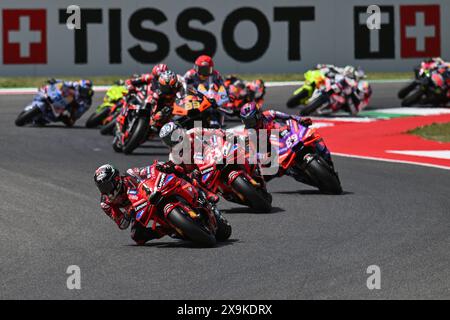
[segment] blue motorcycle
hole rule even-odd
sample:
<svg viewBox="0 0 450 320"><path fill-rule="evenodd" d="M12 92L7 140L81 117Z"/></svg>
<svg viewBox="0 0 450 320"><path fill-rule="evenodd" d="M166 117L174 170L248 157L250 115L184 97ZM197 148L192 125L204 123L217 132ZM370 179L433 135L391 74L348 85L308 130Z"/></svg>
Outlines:
<svg viewBox="0 0 450 320"><path fill-rule="evenodd" d="M69 90L63 95L62 86L61 82L47 85L39 89L31 104L25 107L25 108L18 116L15 122L16 126L23 126L26 124L31 123L39 125L44 125L53 122L64 121L62 115L67 111L69 111L70 106L74 98L74 93Z"/></svg>

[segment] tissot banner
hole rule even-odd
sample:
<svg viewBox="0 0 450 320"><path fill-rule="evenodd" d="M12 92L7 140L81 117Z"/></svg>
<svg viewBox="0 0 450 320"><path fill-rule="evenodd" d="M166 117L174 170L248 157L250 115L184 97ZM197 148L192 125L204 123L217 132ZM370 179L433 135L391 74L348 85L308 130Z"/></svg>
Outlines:
<svg viewBox="0 0 450 320"><path fill-rule="evenodd" d="M263 1L257 0L235 1L191 1L169 0L161 1L137 0L131 1L113 0L105 1L95 0L61 1L37 0L1 0L0 5L0 75L100 75L109 74L120 75L147 71L151 65L163 61L178 72L182 72L191 66L193 59L203 53L213 55L218 69L225 73L269 73L302 72L318 63L353 64L372 71L399 71L408 70L421 59L428 56L442 56L448 60L450 53L450 0L380 0L376 1L356 0L308 0ZM368 28L367 21L372 15L367 12L367 7L374 4L380 8L379 28ZM67 24L72 14L67 8L76 4L80 9L80 28L70 29Z"/></svg>

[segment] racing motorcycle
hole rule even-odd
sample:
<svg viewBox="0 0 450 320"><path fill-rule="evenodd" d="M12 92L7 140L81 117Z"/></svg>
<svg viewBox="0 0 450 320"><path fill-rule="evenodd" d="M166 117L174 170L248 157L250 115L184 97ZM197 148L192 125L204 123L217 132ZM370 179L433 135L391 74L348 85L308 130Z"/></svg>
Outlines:
<svg viewBox="0 0 450 320"><path fill-rule="evenodd" d="M186 129L191 129L194 127L195 121L201 121L203 128L221 128L220 119L220 111L218 111L219 106L216 99L219 99L219 104L224 97L217 97L217 98L210 93L204 91L206 94L199 91L192 91L184 97L177 98L173 106L172 113L176 122Z"/></svg>
<svg viewBox="0 0 450 320"><path fill-rule="evenodd" d="M239 117L241 107L246 103L251 101L255 101L256 105L261 108L264 102L265 89L265 85L263 81L258 79L249 83L245 86L244 82L234 77L226 79L224 83L226 89L228 93L229 101L224 104L224 113L228 116L235 117Z"/></svg>
<svg viewBox="0 0 450 320"><path fill-rule="evenodd" d="M211 247L215 245L217 241L224 241L228 239L232 232L231 226L214 205L207 201L204 193L183 179L172 173L164 173L164 167L158 165L149 169L154 172L149 172L149 176L156 177L155 179L151 179L141 180L139 184L135 190L129 190L128 193L132 195L132 204L135 214L134 220L146 227L161 225L163 229L170 230L179 238L191 241L202 246Z"/></svg>
<svg viewBox="0 0 450 320"><path fill-rule="evenodd" d="M298 121L292 119L278 125L279 135L271 134L270 140L272 144L279 146L278 156L279 170L279 175L287 175L291 176L298 181L318 188L321 192L329 194L342 194L342 189L340 180L332 162L330 154L321 137L314 128L302 126Z"/></svg>
<svg viewBox="0 0 450 320"><path fill-rule="evenodd" d="M16 126L23 126L27 124L32 123L43 125L53 122L63 121L67 126L71 126L72 124L65 121L62 116L69 111L75 95L72 89L71 89L66 92L62 92L62 83L55 83L53 84L45 85L39 89L31 104L25 107L23 111L20 113L15 121Z"/></svg>
<svg viewBox="0 0 450 320"><path fill-rule="evenodd" d="M406 85L398 92L398 96L402 101L402 106L407 107L417 104L437 104L435 105L446 104L448 100L446 95L447 91L446 86L446 80L441 73L436 70L421 68L416 73L416 79Z"/></svg>
<svg viewBox="0 0 450 320"><path fill-rule="evenodd" d="M257 164L251 164L249 160L248 150L239 143L232 143L225 141L223 135L213 135L203 142L204 147L202 153L194 155L194 159L200 163L201 183L209 190L220 195L228 201L234 202L249 207L257 212L270 212L272 208L272 196L268 193L264 179L259 172L259 168Z"/></svg>
<svg viewBox="0 0 450 320"><path fill-rule="evenodd" d="M103 135L110 135L114 134L114 130L116 126L116 119L119 115L124 102L123 98L122 100L112 106L109 110L108 116L102 121L102 125L100 128L100 133Z"/></svg>
<svg viewBox="0 0 450 320"><path fill-rule="evenodd" d="M147 94L148 88L145 86L140 88L134 93L129 94L126 98L118 116L117 117L115 123L116 128L114 132L113 149L117 152L122 152L126 154L130 154L142 143L147 139L150 127L150 120L152 108L151 101L151 96Z"/></svg>
<svg viewBox="0 0 450 320"><path fill-rule="evenodd" d="M315 90L321 86L325 81L325 77L320 70L308 70L304 75L305 81L301 87L294 91L293 95L289 98L286 104L288 108L293 108L300 105L305 105L312 96Z"/></svg>
<svg viewBox="0 0 450 320"><path fill-rule="evenodd" d="M355 104L354 99L356 96L356 90L362 90L367 99L370 97L371 93L370 85L365 81L360 81L358 84L355 80L339 75L338 75L332 80L327 78L324 85L315 90L311 98L307 104L301 108L300 115L304 116L313 115L324 115L333 113L342 110L353 113L348 105ZM361 111L360 109L353 112Z"/></svg>
<svg viewBox="0 0 450 320"><path fill-rule="evenodd" d="M97 107L95 113L91 114L86 123L86 128L93 128L97 127L101 125L106 125L112 121L119 112L122 104L122 100L127 91L125 87L121 85L114 85L107 91L103 100L103 103Z"/></svg>

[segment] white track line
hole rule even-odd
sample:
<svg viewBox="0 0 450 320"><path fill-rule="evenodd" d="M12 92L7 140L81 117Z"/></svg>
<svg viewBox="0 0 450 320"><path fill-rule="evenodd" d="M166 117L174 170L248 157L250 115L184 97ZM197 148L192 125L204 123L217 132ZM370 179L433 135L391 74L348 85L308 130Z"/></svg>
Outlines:
<svg viewBox="0 0 450 320"><path fill-rule="evenodd" d="M0 88L0 95L14 95L31 94L35 94L38 88ZM265 83L266 87L273 87L294 86L299 86L303 85L303 81L270 81ZM370 83L403 83L409 80L371 80ZM104 92L108 90L111 86L94 86L94 90L98 92Z"/></svg>
<svg viewBox="0 0 450 320"><path fill-rule="evenodd" d="M336 156L343 157L361 159L367 160L371 160L385 162L397 163L415 165L429 167L447 170L450 170L450 167L432 164L403 160L398 160L379 157L375 157L363 156L348 154L340 153L336 153L332 152L332 156Z"/></svg>

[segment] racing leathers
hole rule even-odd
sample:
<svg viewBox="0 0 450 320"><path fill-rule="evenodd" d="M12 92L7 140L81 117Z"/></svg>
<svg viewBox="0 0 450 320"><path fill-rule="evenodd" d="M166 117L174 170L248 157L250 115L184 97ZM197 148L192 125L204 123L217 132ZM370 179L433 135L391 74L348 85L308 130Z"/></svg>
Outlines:
<svg viewBox="0 0 450 320"><path fill-rule="evenodd" d="M148 175L152 172L151 167L153 166L148 166L148 167L128 169L125 175L121 176L122 182L122 189L119 195L114 200L110 200L107 195L103 194L101 196L101 207L105 213L107 215L114 221L121 230L126 230L131 223L131 237L137 244L141 245L153 239L158 239L169 233L169 232L160 226L158 226L154 229L150 227L148 228L144 227L141 223L135 221L135 213L131 201L135 195L133 191L137 189L140 181L141 180L156 178Z"/></svg>
<svg viewBox="0 0 450 320"><path fill-rule="evenodd" d="M72 126L91 106L92 102L93 91L91 89L88 95L81 95L80 92L81 87L79 82L75 81L67 81L51 79L48 82L49 84L41 88L41 92L48 98L46 95L50 85L54 89L58 90L63 98L66 109L56 120L61 121L68 126ZM39 102L44 103L43 100Z"/></svg>
<svg viewBox="0 0 450 320"><path fill-rule="evenodd" d="M207 77L203 77L199 75L195 69L189 69L184 76L185 86L186 84L186 89L191 90L196 90L200 84L202 84L208 89L211 85L215 85L217 87L224 85L224 82L222 77L218 71L217 70L213 70L211 75Z"/></svg>

